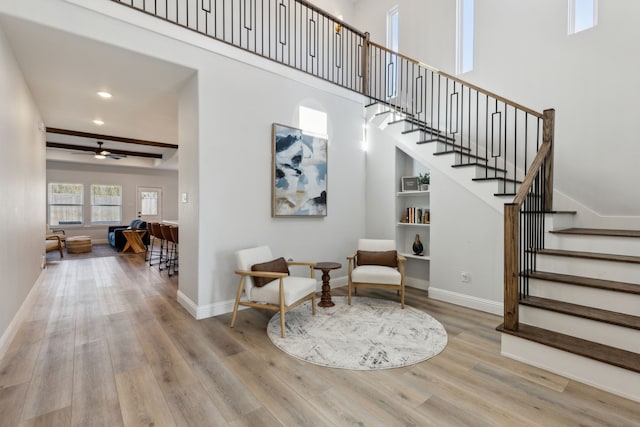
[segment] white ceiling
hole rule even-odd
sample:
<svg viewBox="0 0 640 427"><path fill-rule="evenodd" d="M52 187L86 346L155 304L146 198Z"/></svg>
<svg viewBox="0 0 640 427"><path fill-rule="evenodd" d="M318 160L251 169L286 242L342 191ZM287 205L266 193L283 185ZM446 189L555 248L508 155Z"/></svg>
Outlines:
<svg viewBox="0 0 640 427"><path fill-rule="evenodd" d="M29 22L0 15L0 21L14 52L15 56L34 98L46 127L174 144L178 145L178 97L181 86L195 71L184 67ZM46 159L88 162L113 162L120 166L126 165L177 169L177 155L176 150L115 142L100 138L104 143L104 147L129 151L162 153L164 157L163 161L132 157L119 160L96 160L90 155L78 155L67 150L48 148ZM47 133L47 141L97 147L96 138L81 138ZM108 91L114 96L106 101L97 95L97 91ZM106 123L100 127L91 122L96 118Z"/></svg>

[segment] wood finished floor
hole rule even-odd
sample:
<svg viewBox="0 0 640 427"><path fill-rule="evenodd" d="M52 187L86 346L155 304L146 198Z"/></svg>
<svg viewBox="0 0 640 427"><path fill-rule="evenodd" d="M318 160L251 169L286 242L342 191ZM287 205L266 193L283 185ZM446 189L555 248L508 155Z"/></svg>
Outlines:
<svg viewBox="0 0 640 427"><path fill-rule="evenodd" d="M373 372L339 370L315 366L287 356L271 344L265 332L270 312L252 309L240 311L235 329L229 329L230 314L196 321L176 302L177 276L172 279L150 268L137 255L58 262L49 266L42 284L36 291L36 300L0 365L0 426L151 426L341 426L345 425L384 426L408 425L425 426L640 426L640 404L500 356L500 334L494 330L501 318L429 299L424 291L408 290L407 304L431 313L444 325L449 335L449 344L441 354L425 362L405 368ZM361 295L396 298L395 293L360 290ZM236 285L235 276L228 279ZM334 294L345 294L341 288Z"/></svg>

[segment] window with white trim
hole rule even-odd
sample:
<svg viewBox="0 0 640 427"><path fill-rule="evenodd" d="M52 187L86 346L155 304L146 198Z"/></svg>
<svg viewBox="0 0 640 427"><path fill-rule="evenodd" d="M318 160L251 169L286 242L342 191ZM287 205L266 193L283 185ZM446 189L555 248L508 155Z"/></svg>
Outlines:
<svg viewBox="0 0 640 427"><path fill-rule="evenodd" d="M122 187L118 185L99 185L91 184L91 224L120 224L122 219Z"/></svg>
<svg viewBox="0 0 640 427"><path fill-rule="evenodd" d="M456 70L457 74L462 74L473 70L474 56L474 0L457 0L456 44Z"/></svg>
<svg viewBox="0 0 640 427"><path fill-rule="evenodd" d="M323 136L327 136L327 113L322 111L316 110L308 107L300 106L299 109L299 125L302 130L315 134Z"/></svg>
<svg viewBox="0 0 640 427"><path fill-rule="evenodd" d="M569 14L568 12L569 21L568 25L569 29L569 34L573 34L595 27L597 24L597 15L598 5L597 0L569 0Z"/></svg>
<svg viewBox="0 0 640 427"><path fill-rule="evenodd" d="M50 226L65 225L75 224L79 225L83 224L83 200L84 188L83 184L65 183L48 183L48 222Z"/></svg>
<svg viewBox="0 0 640 427"><path fill-rule="evenodd" d="M399 52L399 7L396 5L387 12L387 48L395 52ZM396 55L388 54L386 63L387 67L386 92L387 98L391 98L397 96L398 68L398 62L399 58Z"/></svg>

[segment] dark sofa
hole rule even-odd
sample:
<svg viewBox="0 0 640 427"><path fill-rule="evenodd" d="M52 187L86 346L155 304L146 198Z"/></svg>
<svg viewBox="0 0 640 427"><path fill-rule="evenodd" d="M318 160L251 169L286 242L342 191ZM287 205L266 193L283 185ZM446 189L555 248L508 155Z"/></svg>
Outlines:
<svg viewBox="0 0 640 427"><path fill-rule="evenodd" d="M136 219L131 222L129 226L123 225L113 226L109 226L108 231L108 240L111 246L118 250L118 251L122 251L126 243L126 239L122 232L124 230L136 228L139 229L147 229L147 222L137 219ZM149 233L146 233L142 239L143 243L146 245L148 245L150 241Z"/></svg>

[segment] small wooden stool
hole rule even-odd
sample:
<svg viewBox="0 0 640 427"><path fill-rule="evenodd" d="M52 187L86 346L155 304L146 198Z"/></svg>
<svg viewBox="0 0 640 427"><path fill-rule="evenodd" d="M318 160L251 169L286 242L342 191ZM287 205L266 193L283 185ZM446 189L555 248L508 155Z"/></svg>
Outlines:
<svg viewBox="0 0 640 427"><path fill-rule="evenodd" d="M66 248L68 253L84 253L92 251L92 242L90 236L75 236L73 237L67 237L66 242Z"/></svg>

